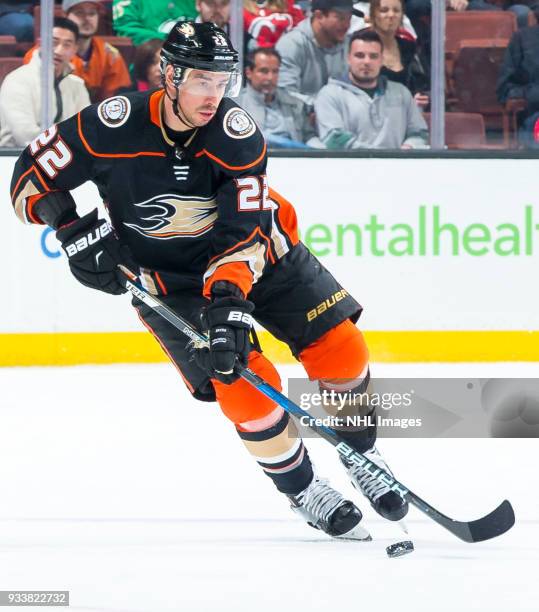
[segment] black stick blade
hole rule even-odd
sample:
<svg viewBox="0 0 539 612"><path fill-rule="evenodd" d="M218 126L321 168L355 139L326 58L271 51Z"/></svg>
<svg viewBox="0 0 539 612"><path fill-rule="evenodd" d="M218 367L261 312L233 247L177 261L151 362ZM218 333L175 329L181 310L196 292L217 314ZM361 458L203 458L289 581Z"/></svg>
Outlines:
<svg viewBox="0 0 539 612"><path fill-rule="evenodd" d="M515 517L513 509L508 500L504 500L498 507L489 514L477 520L469 522L450 521L450 523L443 525L451 532L465 542L471 543L489 540L506 532L515 524Z"/></svg>

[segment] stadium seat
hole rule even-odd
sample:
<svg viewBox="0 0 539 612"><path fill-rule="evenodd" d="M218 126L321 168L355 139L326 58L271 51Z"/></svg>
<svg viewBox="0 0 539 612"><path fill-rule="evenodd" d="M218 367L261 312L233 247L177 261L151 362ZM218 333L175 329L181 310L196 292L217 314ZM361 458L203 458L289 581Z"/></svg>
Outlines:
<svg viewBox="0 0 539 612"><path fill-rule="evenodd" d="M17 53L17 41L13 35L0 35L0 57L14 57Z"/></svg>
<svg viewBox="0 0 539 612"><path fill-rule="evenodd" d="M462 12L448 12L446 18L446 38L445 45L446 57L454 57L459 49L461 41L473 39L508 40L517 29L517 18L511 11L464 11Z"/></svg>
<svg viewBox="0 0 539 612"><path fill-rule="evenodd" d="M484 120L481 114L474 113L445 113L445 136L446 144L449 149L469 149L486 148L486 133ZM431 123L431 117L430 113L425 113L424 116L430 131Z"/></svg>
<svg viewBox="0 0 539 612"><path fill-rule="evenodd" d="M0 57L0 86L7 74L19 67L23 65L23 59L20 57Z"/></svg>
<svg viewBox="0 0 539 612"><path fill-rule="evenodd" d="M450 105L450 110L466 113L479 113L483 115L487 130L495 130L503 132L503 142L507 148L516 143L511 141L510 124L509 117L504 107L498 102L496 94L496 84L502 62L504 57L506 45L498 39L493 40L461 40L455 59L451 81L452 98Z"/></svg>
<svg viewBox="0 0 539 612"><path fill-rule="evenodd" d="M462 41L475 40L487 40L497 41L506 46L512 35L517 29L517 17L510 11L465 11L461 12L448 12L446 18L445 63L448 94L452 96L452 81L455 58L462 45Z"/></svg>

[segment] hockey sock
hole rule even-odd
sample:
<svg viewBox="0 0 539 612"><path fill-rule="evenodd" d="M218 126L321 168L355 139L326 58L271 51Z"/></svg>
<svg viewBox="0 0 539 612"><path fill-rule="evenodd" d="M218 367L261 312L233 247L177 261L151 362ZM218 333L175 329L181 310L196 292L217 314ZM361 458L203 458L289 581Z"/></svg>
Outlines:
<svg viewBox="0 0 539 612"><path fill-rule="evenodd" d="M376 408L370 405L371 390L370 385L370 374L367 367L366 374L347 382L341 380L337 381L323 380L318 382L322 396L322 405L325 412L333 416L338 416L342 425L334 427L353 449L361 453L365 452L373 447L376 441L377 434L376 415Z"/></svg>
<svg viewBox="0 0 539 612"><path fill-rule="evenodd" d="M270 426L258 431L246 430L247 423L237 426L237 430L247 449L262 468L266 475L270 477L279 491L288 495L296 495L305 489L313 479L313 469L309 456L295 425L286 412L278 408L277 416L278 420Z"/></svg>

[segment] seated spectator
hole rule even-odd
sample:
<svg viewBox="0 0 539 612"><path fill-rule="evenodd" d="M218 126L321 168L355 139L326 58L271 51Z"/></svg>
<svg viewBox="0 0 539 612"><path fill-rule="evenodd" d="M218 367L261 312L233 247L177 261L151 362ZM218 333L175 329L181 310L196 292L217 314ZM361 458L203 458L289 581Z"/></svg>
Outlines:
<svg viewBox="0 0 539 612"><path fill-rule="evenodd" d="M244 0L244 26L245 32L248 37L247 48L252 49L264 47L274 47L281 36L304 20L305 15L300 7L295 4L293 0Z"/></svg>
<svg viewBox="0 0 539 612"><path fill-rule="evenodd" d="M360 1L354 3L354 11L351 22L350 30L350 34L357 30L365 28L370 26L370 1ZM410 37L414 40L417 40L417 34L410 20L407 15L403 15L402 27L398 32L404 36Z"/></svg>
<svg viewBox="0 0 539 612"><path fill-rule="evenodd" d="M23 1L25 0L4 0L0 2L0 35L14 35L18 42L32 42L34 37L34 30L33 9L35 5L39 4L39 0Z"/></svg>
<svg viewBox="0 0 539 612"><path fill-rule="evenodd" d="M389 80L402 83L414 94L417 103L425 108L429 102L429 97L424 93L429 91L429 80L425 69L417 54L417 44L407 33L403 32L402 27L404 12L403 0L370 0L370 21L374 30L378 33L383 43L383 65L381 74L386 76Z"/></svg>
<svg viewBox="0 0 539 612"><path fill-rule="evenodd" d="M139 45L151 39L159 38L164 40L174 25L179 20L195 20L198 14L195 5L195 0L113 0L113 26L118 36L130 37L135 45Z"/></svg>
<svg viewBox="0 0 539 612"><path fill-rule="evenodd" d="M160 52L162 47L163 41L159 39L152 39L137 47L136 50L133 65L133 73L135 80L136 89L139 91L144 91L155 88L161 87Z"/></svg>
<svg viewBox="0 0 539 612"><path fill-rule="evenodd" d="M196 20L198 22L209 22L214 23L221 28L229 35L230 5L230 0L196 0L196 10L198 11L199 15Z"/></svg>
<svg viewBox="0 0 539 612"><path fill-rule="evenodd" d="M279 39L276 48L281 56L281 66L279 76L279 86L311 105L315 96L330 78L342 75L346 68L346 46L345 42L352 15L353 0L312 0L312 13L310 19L303 20L299 25Z"/></svg>
<svg viewBox="0 0 539 612"><path fill-rule="evenodd" d="M486 0L446 0L446 5L449 10L457 11L474 10L484 10L493 11L502 10L502 8ZM503 9L512 11L517 17L518 27L526 27L528 24L528 17L532 6L537 3L536 1L522 0L516 2L509 0L504 1ZM406 0L406 11L415 27L416 20L431 14L431 0Z"/></svg>
<svg viewBox="0 0 539 612"><path fill-rule="evenodd" d="M514 33L506 50L497 85L497 96L500 103L510 105L512 100L519 99L524 99L526 107L521 117L523 122L520 136L525 144L531 144L530 137L533 131L536 119L539 114L539 25L523 28ZM539 9L536 15L539 19Z"/></svg>
<svg viewBox="0 0 539 612"><path fill-rule="evenodd" d="M96 35L99 25L99 18L102 7L100 0L63 0L62 7L68 18L77 24L80 31L77 55L73 62L76 74L84 79L87 88L92 102L99 102L118 93L119 91L129 89L131 85L131 79L125 61L118 50L100 37Z"/></svg>
<svg viewBox="0 0 539 612"><path fill-rule="evenodd" d="M41 121L41 61L40 54L36 52L28 63L15 70L6 76L0 89L0 147L24 147L44 130ZM89 96L83 80L72 73L73 69L70 63L77 51L78 29L77 25L68 19L58 17L54 19L53 36L54 86L53 99L53 121L56 123L72 116L90 104Z"/></svg>
<svg viewBox="0 0 539 612"><path fill-rule="evenodd" d="M247 85L238 98L238 104L251 115L263 133L269 145L274 147L303 148L308 139L315 136L314 129L308 117L308 109L304 103L277 86L280 63L280 57L277 51L271 48L261 48L253 51L246 57L246 71Z"/></svg>
<svg viewBox="0 0 539 612"><path fill-rule="evenodd" d="M326 86L322 88L315 102L315 109L318 131L321 141L330 149L382 148L403 149L428 147L428 131L426 123L409 90L401 84L388 80L386 76L380 74L383 64L383 43L378 34L371 30L362 30L351 35L348 59L348 72L340 79L331 78Z"/></svg>
<svg viewBox="0 0 539 612"><path fill-rule="evenodd" d="M519 28L528 27L530 15L537 12L539 8L539 2L536 0L519 0L516 2L509 0L505 0L502 6L503 10L508 10L512 12L516 15Z"/></svg>

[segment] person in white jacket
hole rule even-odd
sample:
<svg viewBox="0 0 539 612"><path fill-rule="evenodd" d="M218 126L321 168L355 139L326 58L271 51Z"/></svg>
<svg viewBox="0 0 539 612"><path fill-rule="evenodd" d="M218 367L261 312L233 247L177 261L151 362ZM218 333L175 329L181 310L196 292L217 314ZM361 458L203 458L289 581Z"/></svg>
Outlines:
<svg viewBox="0 0 539 612"><path fill-rule="evenodd" d="M339 79L331 78L326 86L322 88L315 101L315 113L319 137L326 147L330 149L383 148L397 149L428 148L428 127L410 91L402 84L390 81L380 73L383 63L383 43L378 34L371 30L360 30L351 36L348 57L348 71Z"/></svg>
<svg viewBox="0 0 539 612"><path fill-rule="evenodd" d="M0 147L24 147L42 132L44 127L40 125L41 117L41 59L39 53L34 53L30 61L26 64L8 74L4 80L0 89ZM54 19L53 36L54 86L53 97L53 121L56 123L72 116L90 104L89 94L82 79L72 74L71 60L77 52L78 28L75 23L65 18L58 17Z"/></svg>

